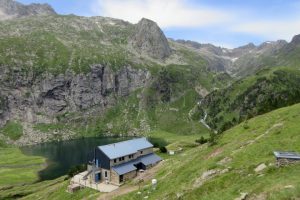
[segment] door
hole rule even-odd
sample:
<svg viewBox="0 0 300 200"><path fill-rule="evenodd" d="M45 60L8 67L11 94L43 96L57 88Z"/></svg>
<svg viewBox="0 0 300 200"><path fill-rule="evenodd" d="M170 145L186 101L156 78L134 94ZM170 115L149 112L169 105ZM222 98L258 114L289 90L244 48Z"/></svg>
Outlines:
<svg viewBox="0 0 300 200"><path fill-rule="evenodd" d="M96 175L95 173L95 182L99 182L101 179L101 173L97 173Z"/></svg>
<svg viewBox="0 0 300 200"><path fill-rule="evenodd" d="M119 181L120 183L123 182L123 177L124 179L123 175L120 175L119 177Z"/></svg>
<svg viewBox="0 0 300 200"><path fill-rule="evenodd" d="M98 181L101 181L101 173L96 174L98 175Z"/></svg>

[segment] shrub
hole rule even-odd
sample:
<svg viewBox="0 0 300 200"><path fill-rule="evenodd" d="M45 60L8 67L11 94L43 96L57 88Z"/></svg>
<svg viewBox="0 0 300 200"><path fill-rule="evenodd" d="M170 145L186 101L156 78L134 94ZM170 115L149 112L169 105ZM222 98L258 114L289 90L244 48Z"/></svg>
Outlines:
<svg viewBox="0 0 300 200"><path fill-rule="evenodd" d="M165 141L165 140L161 138L149 137L148 139L150 143L152 143L155 148L165 147L165 146L169 144Z"/></svg>
<svg viewBox="0 0 300 200"><path fill-rule="evenodd" d="M81 165L77 165L72 167L68 170L68 177L70 178L77 174L82 172L86 170L87 169L87 165L85 164L79 164Z"/></svg>
<svg viewBox="0 0 300 200"><path fill-rule="evenodd" d="M5 126L4 126L2 130L4 135L9 137L11 140L15 140L14 141L19 139L23 134L23 126L18 122L11 121L7 122Z"/></svg>
<svg viewBox="0 0 300 200"><path fill-rule="evenodd" d="M217 134L216 134L212 132L211 131L210 136L208 140L210 146L212 146L216 144L217 144Z"/></svg>
<svg viewBox="0 0 300 200"><path fill-rule="evenodd" d="M161 153L167 153L167 148L164 146L163 146L159 148Z"/></svg>
<svg viewBox="0 0 300 200"><path fill-rule="evenodd" d="M206 139L202 136L201 135L200 139L196 139L195 142L200 144L204 144L208 142L208 139Z"/></svg>
<svg viewBox="0 0 300 200"><path fill-rule="evenodd" d="M250 127L248 124L248 120L246 120L243 124L243 128L245 129L249 129Z"/></svg>

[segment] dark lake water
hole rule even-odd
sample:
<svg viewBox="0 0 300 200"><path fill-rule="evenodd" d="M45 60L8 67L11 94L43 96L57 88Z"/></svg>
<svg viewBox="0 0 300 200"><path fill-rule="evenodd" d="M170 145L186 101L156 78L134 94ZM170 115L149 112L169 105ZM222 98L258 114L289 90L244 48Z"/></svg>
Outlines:
<svg viewBox="0 0 300 200"><path fill-rule="evenodd" d="M86 163L91 160L92 160L93 156L93 150L96 146L103 145L120 141L128 139L129 138L82 138L84 139L79 139L67 141L54 142L41 144L30 146L22 147L21 149L24 154L29 155L42 156L47 158L47 167L43 170L39 172L40 180L47 180L54 179L63 175L67 174L68 170L73 166Z"/></svg>

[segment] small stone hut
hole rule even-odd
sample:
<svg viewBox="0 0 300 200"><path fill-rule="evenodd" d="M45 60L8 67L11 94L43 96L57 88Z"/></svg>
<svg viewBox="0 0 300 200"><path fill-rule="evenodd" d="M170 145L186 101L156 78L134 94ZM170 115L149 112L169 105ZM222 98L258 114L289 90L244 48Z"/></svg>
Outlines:
<svg viewBox="0 0 300 200"><path fill-rule="evenodd" d="M274 154L276 158L277 166L283 166L292 164L296 163L300 163L300 154L296 152L285 152L275 151Z"/></svg>

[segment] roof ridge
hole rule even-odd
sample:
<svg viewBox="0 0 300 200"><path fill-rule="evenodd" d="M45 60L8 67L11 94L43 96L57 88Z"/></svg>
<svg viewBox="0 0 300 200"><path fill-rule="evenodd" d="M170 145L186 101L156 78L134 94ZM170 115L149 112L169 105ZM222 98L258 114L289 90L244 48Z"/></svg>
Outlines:
<svg viewBox="0 0 300 200"><path fill-rule="evenodd" d="M124 143L129 141L141 139L146 139L148 141L146 137L142 137L138 138L134 138L129 140L126 140L122 141L109 144L97 146L99 147L110 146L114 146L116 144Z"/></svg>

